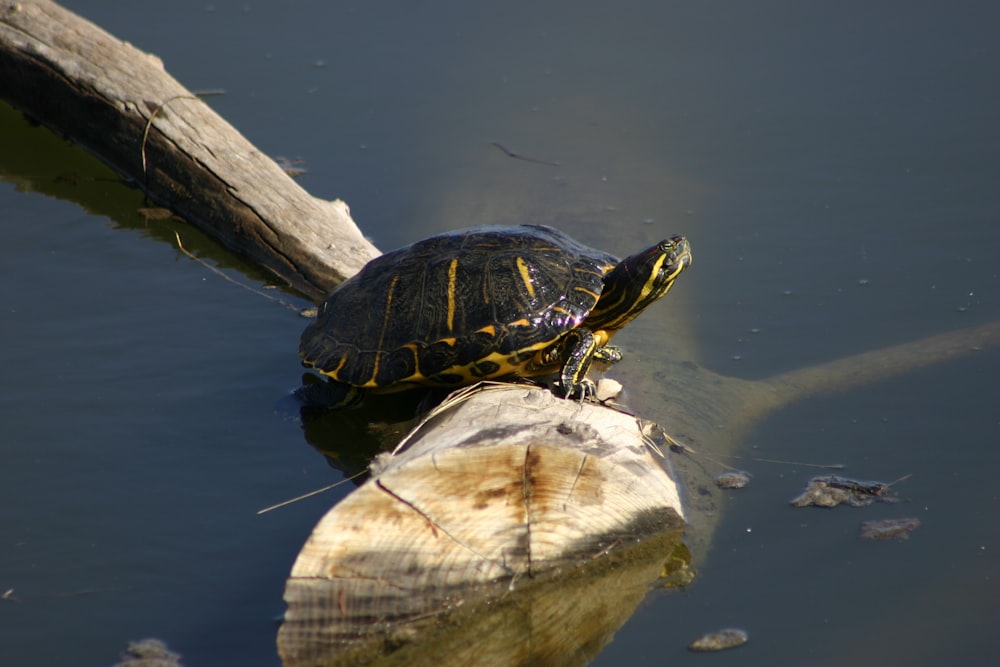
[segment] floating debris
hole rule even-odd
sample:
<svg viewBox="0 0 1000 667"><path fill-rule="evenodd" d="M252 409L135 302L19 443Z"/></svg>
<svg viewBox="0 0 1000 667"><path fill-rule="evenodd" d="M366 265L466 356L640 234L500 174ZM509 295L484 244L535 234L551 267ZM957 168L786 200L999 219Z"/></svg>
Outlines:
<svg viewBox="0 0 1000 667"><path fill-rule="evenodd" d="M623 385L619 382L613 379L604 377L598 380L596 387L596 399L602 403L616 398L622 393Z"/></svg>
<svg viewBox="0 0 1000 667"><path fill-rule="evenodd" d="M908 539L910 533L921 525L920 519L913 517L904 517L902 518L863 521L860 526L859 537L863 539L886 540L896 539L903 540Z"/></svg>
<svg viewBox="0 0 1000 667"><path fill-rule="evenodd" d="M748 633L742 629L734 628L725 629L705 634L691 642L688 646L689 650L699 652L718 651L738 647L748 642Z"/></svg>
<svg viewBox="0 0 1000 667"><path fill-rule="evenodd" d="M740 470L735 470L723 473L715 477L715 482L718 487L722 489L739 489L743 488L749 484L751 477L750 473Z"/></svg>
<svg viewBox="0 0 1000 667"><path fill-rule="evenodd" d="M179 654L171 652L163 641L156 639L144 639L130 643L122 655L122 661L116 664L115 667L182 667Z"/></svg>
<svg viewBox="0 0 1000 667"><path fill-rule="evenodd" d="M804 492L791 501L791 505L797 507L815 506L824 507L834 507L840 504L847 504L854 507L866 506L876 501L885 502L899 502L899 497L889 494L890 486L896 482L889 483L856 480L834 475L813 478ZM907 475L899 480L906 479Z"/></svg>
<svg viewBox="0 0 1000 667"><path fill-rule="evenodd" d="M556 167L560 166L560 162L540 159L526 156L517 152L510 150L498 142L491 142L490 145L498 149L510 158L517 159L532 163Z"/></svg>

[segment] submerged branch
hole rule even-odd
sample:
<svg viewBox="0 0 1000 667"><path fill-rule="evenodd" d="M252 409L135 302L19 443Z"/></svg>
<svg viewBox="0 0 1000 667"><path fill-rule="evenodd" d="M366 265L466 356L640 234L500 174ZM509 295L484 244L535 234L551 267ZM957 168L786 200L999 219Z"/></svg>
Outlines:
<svg viewBox="0 0 1000 667"><path fill-rule="evenodd" d="M953 360L961 356L1000 346L1000 321L937 335L911 342L875 350L819 365L783 373L762 381L768 393L773 395L776 408L813 395L842 392L924 367Z"/></svg>

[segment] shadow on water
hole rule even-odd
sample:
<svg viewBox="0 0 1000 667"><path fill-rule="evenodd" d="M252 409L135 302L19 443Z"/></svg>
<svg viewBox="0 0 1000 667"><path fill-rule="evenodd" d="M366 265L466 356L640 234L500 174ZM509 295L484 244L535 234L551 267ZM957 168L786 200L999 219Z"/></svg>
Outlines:
<svg viewBox="0 0 1000 667"><path fill-rule="evenodd" d="M141 232L146 237L178 248L178 238L183 244L183 250L195 256L205 258L220 268L237 270L253 283L271 284L271 276L256 265L222 248L219 243L191 225L146 200L142 191L78 146L26 118L23 114L0 100L0 133L5 137L5 148L0 153L0 179L14 184L20 192L41 194L77 204L90 214L107 217L117 228Z"/></svg>
<svg viewBox="0 0 1000 667"><path fill-rule="evenodd" d="M344 410L332 410L318 407L300 406L298 401L290 397L289 402L299 413L305 439L314 448L333 466L360 485L368 476L364 474L372 460L377 454L391 450L429 408L444 397L440 392L429 392L417 389L393 394L369 395L360 405ZM303 384L314 384L316 376L308 374L303 376Z"/></svg>

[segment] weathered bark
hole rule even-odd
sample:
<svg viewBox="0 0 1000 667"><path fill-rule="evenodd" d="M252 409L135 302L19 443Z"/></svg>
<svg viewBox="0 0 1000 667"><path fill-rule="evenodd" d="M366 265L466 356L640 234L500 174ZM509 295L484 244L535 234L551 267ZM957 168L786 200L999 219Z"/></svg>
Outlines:
<svg viewBox="0 0 1000 667"><path fill-rule="evenodd" d="M83 146L146 191L151 200L171 209L233 250L270 270L298 291L317 300L379 253L356 228L345 203L313 198L202 101L166 73L159 59L111 36L85 20L47 0L0 1L0 97Z"/></svg>

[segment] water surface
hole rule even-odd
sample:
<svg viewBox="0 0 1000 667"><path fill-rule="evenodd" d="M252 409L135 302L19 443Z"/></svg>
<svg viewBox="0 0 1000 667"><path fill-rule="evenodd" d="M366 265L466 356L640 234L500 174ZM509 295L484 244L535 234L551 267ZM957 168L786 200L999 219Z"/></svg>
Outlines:
<svg viewBox="0 0 1000 667"><path fill-rule="evenodd" d="M618 372L636 381L679 350L724 375L759 378L883 346L994 320L1000 315L996 182L1000 181L1000 64L994 35L998 9L986 3L616 3L297 3L290 5L188 2L124 11L115 3L76 1L66 5L164 60L166 68L192 89L225 88L210 103L265 152L306 160L302 184L316 196L344 198L365 231L385 250L444 229L495 221L554 222L584 241L624 254L678 231L692 238L696 260L671 295L622 334L620 342L631 355ZM0 587L20 601L0 601L0 655L4 665L111 664L128 639L161 636L191 664L277 665L274 637L283 581L302 541L338 492L257 518L259 507L339 479L274 406L299 380L295 343L304 323L294 312L224 281L171 245L175 229L187 245L255 286L266 280L179 221L149 222L134 212L143 201L106 172L4 113L0 131L3 325L0 332L3 485L0 491ZM695 584L682 593L652 596L594 664L683 664L706 659L683 650L696 634L730 624L747 628L752 643L716 659L734 664L990 664L1000 645L998 493L997 351L985 352L842 395L804 402L767 419L744 443L745 454L793 461L845 463L853 474L887 481L912 474L899 488L908 504L828 511L792 509L786 505L813 469L740 461L755 474L751 487L731 498ZM872 543L855 539L861 519L917 515L924 525L905 543ZM551 162L554 166L509 159L490 142Z"/></svg>

